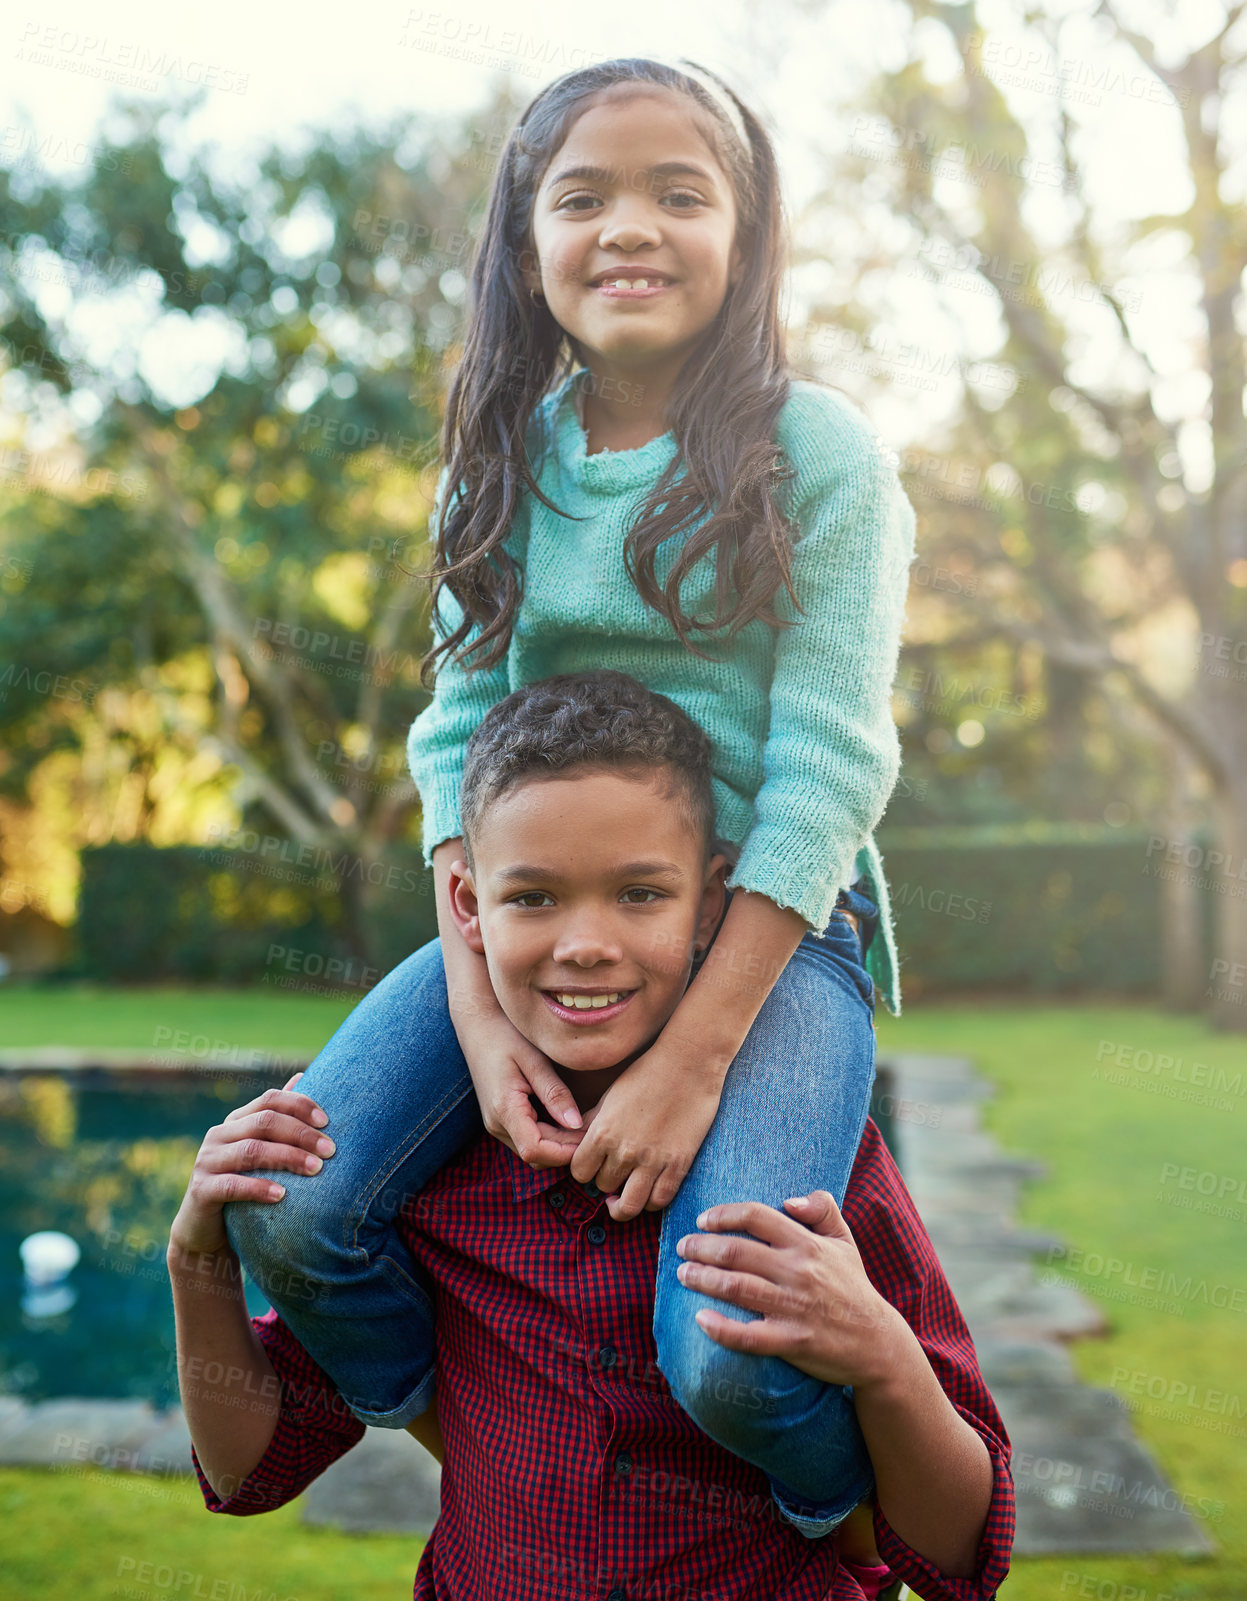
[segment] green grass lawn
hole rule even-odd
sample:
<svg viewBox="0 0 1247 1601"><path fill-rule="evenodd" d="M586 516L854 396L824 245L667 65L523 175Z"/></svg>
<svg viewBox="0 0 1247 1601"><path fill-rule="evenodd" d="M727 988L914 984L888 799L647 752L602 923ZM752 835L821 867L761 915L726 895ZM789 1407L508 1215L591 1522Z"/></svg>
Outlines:
<svg viewBox="0 0 1247 1601"><path fill-rule="evenodd" d="M968 1055L998 1089L984 1116L1005 1149L1045 1161L1048 1174L1027 1191L1021 1220L1059 1236L1083 1258L1051 1266L1104 1306L1111 1333L1074 1345L1075 1364L1085 1380L1115 1390L1137 1407L1135 1425L1180 1493L1212 1509L1205 1524L1220 1550L1207 1562L1111 1557L1018 1560L1001 1594L1005 1601L1189 1601L1241 1601L1247 1594L1247 1388L1241 1361L1247 1330L1247 1205L1200 1195L1201 1176L1247 1182L1247 1054L1242 1037L1214 1034L1201 1023L1137 1006L984 1003L913 1007L898 1021L879 1011L879 1048ZM19 1552L0 1565L0 1600L101 1601L133 1591L159 1601L158 1580L136 1578L140 1562L204 1575L199 1587L173 1593L242 1594L315 1601L407 1595L420 1542L386 1537L347 1537L303 1528L296 1506L258 1520L211 1519L192 1486L93 1472L77 1477L28 1469L0 1471L0 1520L22 1527ZM0 1033L6 1046L49 1043L150 1047L156 1023L285 1054L314 1054L355 1000L173 989L117 991L12 989L0 996ZM1148 1306L1149 1287L1164 1304Z"/></svg>
<svg viewBox="0 0 1247 1601"><path fill-rule="evenodd" d="M45 987L25 985L0 990L0 1044L7 1050L39 1045L126 1048L176 1055L178 1035L286 1056L315 1055L361 997L358 993L333 997L294 994L264 987L242 990L161 986L139 989L109 989L88 985ZM182 1046L206 1055L212 1045Z"/></svg>
<svg viewBox="0 0 1247 1601"><path fill-rule="evenodd" d="M0 1522L9 1531L0 1572L0 1597L5 1601L181 1601L215 1597L251 1601L397 1601L409 1597L423 1541L413 1536L353 1536L302 1525L298 1503L252 1518L213 1517L205 1512L198 1486L190 1482L93 1471L73 1475L49 1471L0 1469Z"/></svg>

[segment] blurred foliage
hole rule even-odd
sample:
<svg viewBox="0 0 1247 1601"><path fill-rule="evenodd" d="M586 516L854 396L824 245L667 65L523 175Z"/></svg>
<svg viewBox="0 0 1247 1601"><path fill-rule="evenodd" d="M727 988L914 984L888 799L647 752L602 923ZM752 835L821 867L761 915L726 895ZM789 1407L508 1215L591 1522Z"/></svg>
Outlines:
<svg viewBox="0 0 1247 1601"><path fill-rule="evenodd" d="M832 290L813 309L803 348L836 381L838 353L865 397L944 390L943 420L900 458L902 479L919 515L919 540L902 672L917 686L900 715L910 792L925 784L939 820L951 806L1004 807L1179 833L1187 799L1228 861L1247 860L1247 330L1243 317L1247 214L1242 205L1244 38L1237 6L1181 16L1165 4L1036 7L1008 16L986 3L910 0L913 23L895 60L844 110L853 132L833 180L806 206L798 262L830 261ZM1171 147L1174 209L1141 216L1103 194L1115 159L1103 136L1128 141L1139 116ZM1232 968L1247 963L1247 900L1219 896L1213 951ZM1214 1003L1224 1027L1247 1027L1241 992L1225 991ZM1178 794L1178 775L1190 773L1192 795ZM920 821L910 803L895 818Z"/></svg>
<svg viewBox="0 0 1247 1601"><path fill-rule="evenodd" d="M0 391L21 432L8 438L6 487L0 489L0 817L6 836L6 911L33 900L37 885L56 916L71 915L73 849L113 840L208 841L241 824L371 863L394 841L418 839L418 809L402 751L407 727L428 698L419 688L419 660L428 646L427 587L408 575L423 567L444 385L474 228L493 154L481 150L481 130L506 115L506 90L493 117L447 131L413 116L377 129L317 133L299 150L272 148L226 172L209 151L186 152L180 129L198 99L176 108L123 101L89 168L53 176L27 162L0 171ZM367 951L368 935L349 879L343 881L347 940ZM66 846L50 855L27 813L42 781L41 823Z"/></svg>

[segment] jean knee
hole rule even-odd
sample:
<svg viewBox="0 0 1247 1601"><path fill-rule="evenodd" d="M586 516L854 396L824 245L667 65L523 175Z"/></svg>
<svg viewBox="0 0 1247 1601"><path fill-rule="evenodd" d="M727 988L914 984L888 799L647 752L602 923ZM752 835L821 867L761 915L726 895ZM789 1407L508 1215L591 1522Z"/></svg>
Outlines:
<svg viewBox="0 0 1247 1601"><path fill-rule="evenodd" d="M714 1342L691 1318L685 1330L673 1338L658 1337L658 1364L677 1400L689 1417L710 1437L742 1455L772 1435L786 1366L771 1358L733 1350Z"/></svg>
<svg viewBox="0 0 1247 1601"><path fill-rule="evenodd" d="M274 1176L286 1185L286 1195L278 1202L238 1201L226 1204L223 1214L224 1225L231 1245L252 1280L267 1294L288 1295L302 1285L323 1280L335 1254L331 1230L341 1231L341 1211L328 1209L316 1196L313 1185L298 1182L296 1176L285 1173Z"/></svg>

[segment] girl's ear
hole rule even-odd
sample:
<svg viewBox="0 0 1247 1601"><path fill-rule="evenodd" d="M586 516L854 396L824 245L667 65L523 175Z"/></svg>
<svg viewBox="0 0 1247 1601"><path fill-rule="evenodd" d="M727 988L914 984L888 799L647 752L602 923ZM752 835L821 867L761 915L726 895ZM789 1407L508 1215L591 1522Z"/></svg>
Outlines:
<svg viewBox="0 0 1247 1601"><path fill-rule="evenodd" d="M526 290L530 293L541 290L542 284L540 265L537 257L531 249L525 248L519 252L518 262Z"/></svg>

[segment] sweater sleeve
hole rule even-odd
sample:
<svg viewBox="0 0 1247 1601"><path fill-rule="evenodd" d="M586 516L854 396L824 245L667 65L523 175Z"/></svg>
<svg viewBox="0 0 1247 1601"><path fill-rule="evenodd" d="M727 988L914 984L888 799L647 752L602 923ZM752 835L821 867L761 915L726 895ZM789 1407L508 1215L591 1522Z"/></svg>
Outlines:
<svg viewBox="0 0 1247 1601"><path fill-rule="evenodd" d="M784 409L778 436L797 474L792 514L798 526L791 577L804 616L781 585L775 604L777 614L797 620L777 635L761 786L755 799L753 820L728 885L754 891L799 912L816 934L827 926L840 888L851 882L854 859L882 816L900 771L900 741L890 706L915 538L916 517L895 470L859 408L829 390L810 386Z"/></svg>
<svg viewBox="0 0 1247 1601"><path fill-rule="evenodd" d="M407 741L408 765L422 802L422 847L425 864L431 868L433 849L442 841L460 834L459 792L467 741L490 707L510 692L506 654L493 668L468 671L479 656L470 658L467 664L457 664L446 655L440 659L432 700L411 724ZM447 588L441 589L432 620L435 636L440 643L456 631L464 615L462 608ZM434 516L439 516L448 470L444 467L436 491ZM471 630L464 644L479 637L479 625Z"/></svg>

